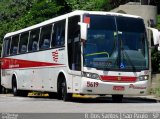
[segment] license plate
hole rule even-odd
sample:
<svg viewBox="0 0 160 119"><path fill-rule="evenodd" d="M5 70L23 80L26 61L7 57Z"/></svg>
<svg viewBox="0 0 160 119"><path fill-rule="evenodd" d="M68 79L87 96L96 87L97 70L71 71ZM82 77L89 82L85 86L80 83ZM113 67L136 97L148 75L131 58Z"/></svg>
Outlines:
<svg viewBox="0 0 160 119"><path fill-rule="evenodd" d="M113 90L120 91L124 91L125 89L125 87L123 86L113 86Z"/></svg>

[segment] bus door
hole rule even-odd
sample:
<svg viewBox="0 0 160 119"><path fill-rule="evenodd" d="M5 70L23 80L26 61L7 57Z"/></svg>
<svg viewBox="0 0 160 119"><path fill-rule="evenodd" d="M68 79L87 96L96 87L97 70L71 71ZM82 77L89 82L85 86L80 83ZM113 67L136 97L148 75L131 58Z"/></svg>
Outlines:
<svg viewBox="0 0 160 119"><path fill-rule="evenodd" d="M80 25L79 27L78 22L80 22L80 16L76 15L78 16L69 17L68 20L68 42L67 40L68 46L68 60L69 68L71 71L71 76L70 74L72 80L73 92L79 92L80 87L81 83L81 50L80 33Z"/></svg>

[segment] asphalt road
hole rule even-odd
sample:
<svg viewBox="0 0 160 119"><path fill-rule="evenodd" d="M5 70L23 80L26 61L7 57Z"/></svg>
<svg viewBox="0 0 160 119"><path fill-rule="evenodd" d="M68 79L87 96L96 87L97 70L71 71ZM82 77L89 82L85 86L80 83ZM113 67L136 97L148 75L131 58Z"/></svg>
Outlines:
<svg viewBox="0 0 160 119"><path fill-rule="evenodd" d="M47 97L14 97L13 95L9 94L3 95L5 94L0 94L0 113L8 113L6 112L15 113L93 113L112 112L110 113L116 112L114 113L120 112L118 113L129 112L133 113L142 112L160 112L160 103L158 103L154 100L133 97L131 98L124 98L123 103L114 103L112 102L110 97L106 97L100 98L99 97L95 98L75 99L71 102L64 102L60 100L56 99L51 99Z"/></svg>
<svg viewBox="0 0 160 119"><path fill-rule="evenodd" d="M29 112L36 113L70 113L97 112L147 112L160 111L160 103L158 103L154 100L139 98L134 98L136 97L130 98L124 98L123 103L114 103L112 102L110 97L96 98L75 99L71 102L64 102L60 100L56 99L51 99L47 97L32 97L34 96L26 97L15 97L11 94L0 94L0 112L6 112L25 113L31 113Z"/></svg>

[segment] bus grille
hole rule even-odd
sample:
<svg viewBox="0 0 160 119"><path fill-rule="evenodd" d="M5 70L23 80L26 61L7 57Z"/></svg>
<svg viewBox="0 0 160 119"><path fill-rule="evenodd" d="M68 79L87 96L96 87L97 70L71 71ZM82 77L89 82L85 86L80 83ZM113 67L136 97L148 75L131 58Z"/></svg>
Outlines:
<svg viewBox="0 0 160 119"><path fill-rule="evenodd" d="M136 82L137 78L137 77L121 76L100 76L102 81L111 82Z"/></svg>

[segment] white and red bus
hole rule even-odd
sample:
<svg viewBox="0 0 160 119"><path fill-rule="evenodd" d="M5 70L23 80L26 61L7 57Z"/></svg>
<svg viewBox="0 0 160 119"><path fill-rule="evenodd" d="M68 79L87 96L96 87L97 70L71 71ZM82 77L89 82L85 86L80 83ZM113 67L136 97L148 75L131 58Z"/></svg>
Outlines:
<svg viewBox="0 0 160 119"><path fill-rule="evenodd" d="M113 101L122 101L124 95L145 95L148 87L149 73L149 60L148 45L145 27L142 17L116 13L85 11L76 11L48 20L36 25L17 31L6 34L4 38L2 52L1 85L7 89L12 89L14 95L27 95L28 91L37 91L48 92L50 96L57 96L65 101L71 99L73 93L80 94L93 94L104 95L108 94L112 96Z"/></svg>

